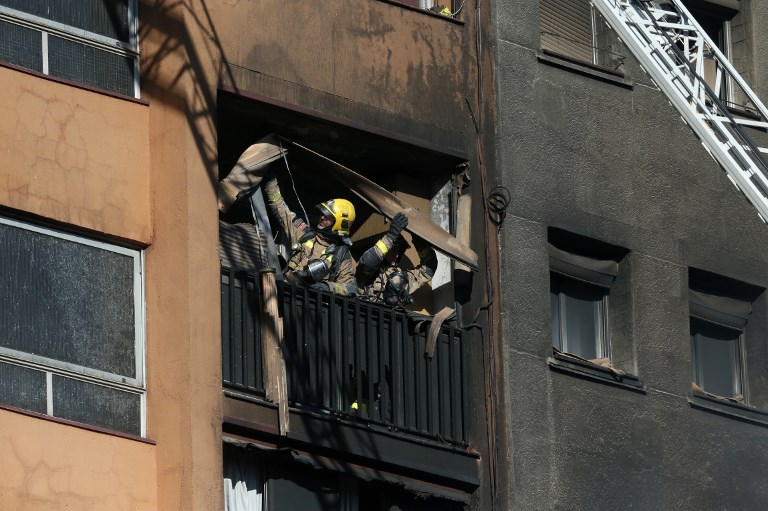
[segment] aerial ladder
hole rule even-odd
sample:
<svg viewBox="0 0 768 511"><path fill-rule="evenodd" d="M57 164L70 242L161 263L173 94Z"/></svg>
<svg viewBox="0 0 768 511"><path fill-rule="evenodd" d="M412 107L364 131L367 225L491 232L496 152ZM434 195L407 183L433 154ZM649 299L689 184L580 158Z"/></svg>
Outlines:
<svg viewBox="0 0 768 511"><path fill-rule="evenodd" d="M607 22L634 55L659 88L677 109L730 179L756 209L764 223L768 218L768 149L758 146L748 132L753 128L768 129L768 110L686 8L680 0L591 0ZM750 115L736 115L727 102L729 96L738 98L749 106ZM708 84L704 76L709 77L713 84Z"/></svg>

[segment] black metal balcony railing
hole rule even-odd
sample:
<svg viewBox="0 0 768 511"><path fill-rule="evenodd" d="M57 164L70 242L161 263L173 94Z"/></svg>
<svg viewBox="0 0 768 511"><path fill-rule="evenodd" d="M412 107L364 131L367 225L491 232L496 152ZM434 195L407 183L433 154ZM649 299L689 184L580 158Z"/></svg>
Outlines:
<svg viewBox="0 0 768 511"><path fill-rule="evenodd" d="M358 299L341 297L301 287L286 285L281 295L284 335L283 351L286 361L289 403L294 407L330 411L350 419L360 419L402 431L458 442L465 442L463 332L449 325L443 325L432 358L425 357L426 330L418 332L406 313ZM222 317L223 378L225 386L260 397L264 397L264 386L259 318L262 310L260 286L257 277L238 273L233 276L231 270L222 268Z"/></svg>

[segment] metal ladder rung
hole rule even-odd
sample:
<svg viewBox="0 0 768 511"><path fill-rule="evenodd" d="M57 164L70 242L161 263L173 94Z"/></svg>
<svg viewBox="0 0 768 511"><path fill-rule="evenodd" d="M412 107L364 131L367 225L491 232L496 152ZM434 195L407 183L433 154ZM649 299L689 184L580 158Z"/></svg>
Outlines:
<svg viewBox="0 0 768 511"><path fill-rule="evenodd" d="M763 128L768 129L768 122L749 119L737 117L734 118L735 123L744 126ZM714 116L713 118L718 121L730 123L732 121L728 118L723 116Z"/></svg>
<svg viewBox="0 0 768 511"><path fill-rule="evenodd" d="M677 23L671 23L658 21L660 22L657 22L658 26L662 28L675 29L690 32L695 31L695 27L689 25Z"/></svg>
<svg viewBox="0 0 768 511"><path fill-rule="evenodd" d="M763 154L768 154L768 148L761 147L757 147L758 151ZM750 147L746 145L743 145L741 146L744 151L749 153L750 152L752 151Z"/></svg>

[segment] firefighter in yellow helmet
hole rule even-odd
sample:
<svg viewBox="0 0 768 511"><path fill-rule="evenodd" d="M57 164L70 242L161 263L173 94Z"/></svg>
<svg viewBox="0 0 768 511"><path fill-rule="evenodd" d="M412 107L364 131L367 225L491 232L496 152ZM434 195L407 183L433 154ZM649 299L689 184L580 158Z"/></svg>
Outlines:
<svg viewBox="0 0 768 511"><path fill-rule="evenodd" d="M413 237L414 246L418 250L419 262L416 267L409 269L403 268L401 257L409 246L401 233L407 227L408 217L400 211L392 218L389 229L376 244L365 252L359 259L356 271L356 276L359 296L364 299L397 307L404 307L412 302L411 294L431 281L436 271L437 261L435 252L426 242L417 236Z"/></svg>
<svg viewBox="0 0 768 511"><path fill-rule="evenodd" d="M338 295L349 296L354 295L357 289L354 273L354 264L349 249L352 243L349 237L350 229L355 219L355 209L350 201L340 198L328 200L317 205L321 216L315 229L310 228L306 221L291 211L283 199L276 178L271 175L263 187L267 204L271 212L278 222L280 231L288 238L288 244L291 249L285 274L287 280L294 284L306 285L316 289L328 290Z"/></svg>

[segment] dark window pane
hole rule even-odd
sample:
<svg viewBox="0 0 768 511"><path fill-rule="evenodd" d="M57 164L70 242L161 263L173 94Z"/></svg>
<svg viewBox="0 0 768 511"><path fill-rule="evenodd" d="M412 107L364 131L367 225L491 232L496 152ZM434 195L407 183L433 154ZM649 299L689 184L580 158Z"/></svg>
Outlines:
<svg viewBox="0 0 768 511"><path fill-rule="evenodd" d="M560 321L559 298L558 294L550 291L550 301L552 320L552 343L555 348L562 350L561 336L560 331Z"/></svg>
<svg viewBox="0 0 768 511"><path fill-rule="evenodd" d="M49 74L55 76L116 92L129 96L134 96L134 62L133 58L122 56L72 41L49 35Z"/></svg>
<svg viewBox="0 0 768 511"><path fill-rule="evenodd" d="M129 34L128 0L0 0L0 4L29 14L127 42Z"/></svg>
<svg viewBox="0 0 768 511"><path fill-rule="evenodd" d="M42 36L40 32L35 30L2 21L0 21L0 60L35 71L42 72Z"/></svg>
<svg viewBox="0 0 768 511"><path fill-rule="evenodd" d="M605 288L561 277L560 288L563 298L563 310L561 310L560 320L564 326L565 342L565 349L570 353L589 359L593 359L603 356L602 349L602 333L601 329L602 315L602 300L606 293Z"/></svg>
<svg viewBox="0 0 768 511"><path fill-rule="evenodd" d="M0 363L0 403L46 414L47 407L46 392L46 373L28 368L10 364Z"/></svg>
<svg viewBox="0 0 768 511"><path fill-rule="evenodd" d="M129 377L136 377L135 343L134 278L134 258L74 242L0 223L0 333L0 346Z"/></svg>
<svg viewBox="0 0 768 511"><path fill-rule="evenodd" d="M698 366L698 383L705 391L721 396L732 397L740 393L739 381L741 376L738 352L741 332L697 319L691 319L691 333L694 337L696 344L696 362Z"/></svg>
<svg viewBox="0 0 768 511"><path fill-rule="evenodd" d="M268 511L298 510L307 511L341 511L341 495L338 481L333 478L321 476L315 472L300 471L293 468L272 467L269 471L269 480L267 486L267 493Z"/></svg>
<svg viewBox="0 0 768 511"><path fill-rule="evenodd" d="M93 425L138 436L141 434L140 396L119 390L65 377L53 375L53 415L57 417Z"/></svg>

